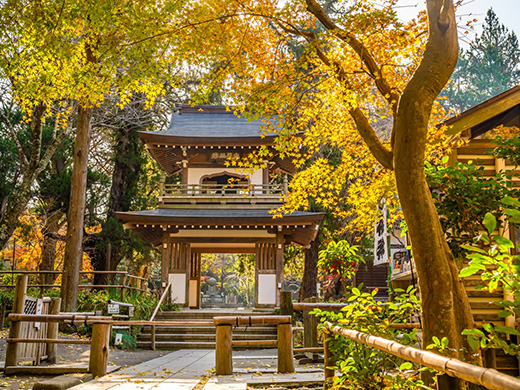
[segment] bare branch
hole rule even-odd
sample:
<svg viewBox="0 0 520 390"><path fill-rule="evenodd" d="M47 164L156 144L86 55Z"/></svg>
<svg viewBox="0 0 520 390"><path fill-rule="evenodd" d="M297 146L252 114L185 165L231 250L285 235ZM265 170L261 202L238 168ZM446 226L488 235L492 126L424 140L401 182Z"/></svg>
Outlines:
<svg viewBox="0 0 520 390"><path fill-rule="evenodd" d="M393 161L393 152L384 147L384 146L379 139L374 129L370 124L360 108L354 108L349 111L356 124L358 131L364 140L371 152L381 165L390 170L394 170Z"/></svg>
<svg viewBox="0 0 520 390"><path fill-rule="evenodd" d="M312 13L325 27L337 37L349 45L356 53L365 65L367 68L370 75L373 79L377 88L391 107L393 112L397 112L397 109L400 95L394 91L384 78L381 69L377 64L374 58L364 44L357 39L354 35L346 31L335 24L324 11L320 5L314 0L306 0L308 11Z"/></svg>

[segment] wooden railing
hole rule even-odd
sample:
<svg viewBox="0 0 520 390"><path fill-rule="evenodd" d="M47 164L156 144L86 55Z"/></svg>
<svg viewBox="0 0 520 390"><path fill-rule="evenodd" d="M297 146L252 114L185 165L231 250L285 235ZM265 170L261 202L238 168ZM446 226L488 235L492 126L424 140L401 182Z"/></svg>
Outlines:
<svg viewBox="0 0 520 390"><path fill-rule="evenodd" d="M120 291L121 299L124 299L125 290L147 292L147 281L148 279L132 275L125 271L80 271L80 276L93 275L108 275L110 280L107 284L98 285L83 283L78 285L79 289L90 289L103 290L113 288ZM35 276L29 281L28 288L40 288L42 295L47 290L53 288L61 288L60 284L43 283L43 275L52 275L56 277L64 273L61 271L43 271L11 270L13 271L0 271L0 278L4 275L20 275ZM15 289L15 278L13 277L10 284L0 284L0 288ZM115 281L117 277L119 280Z"/></svg>
<svg viewBox="0 0 520 390"><path fill-rule="evenodd" d="M224 202L241 203L249 202L252 203L260 202L267 203L277 203L282 202L283 198L287 191L283 184L252 185L236 184L217 185L211 184L165 184L162 191L159 201L165 204L172 203L195 203L199 202L210 203L220 203Z"/></svg>

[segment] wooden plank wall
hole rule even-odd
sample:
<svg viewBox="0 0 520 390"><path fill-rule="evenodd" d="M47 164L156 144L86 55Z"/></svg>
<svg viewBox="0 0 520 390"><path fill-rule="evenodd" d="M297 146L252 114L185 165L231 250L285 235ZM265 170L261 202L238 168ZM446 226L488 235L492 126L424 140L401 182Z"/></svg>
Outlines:
<svg viewBox="0 0 520 390"><path fill-rule="evenodd" d="M463 279L466 288L475 320L478 322L491 322L497 325L505 325L505 320L497 315L502 309L493 303L507 298L501 288L499 288L491 293L485 290L475 288L483 283L478 275ZM473 139L466 145L455 150L450 160L452 163L456 161L468 164L471 160L474 164L484 166L484 177L490 178L496 171L514 169L510 161L505 161L502 159L497 159L492 155L486 154L496 146L491 140L479 139ZM512 375L519 375L519 362L515 357L504 355L501 351L497 351L497 368L503 372ZM498 232L504 236L513 238L507 226L506 229ZM508 325L514 324L514 318L508 318ZM514 183L515 186L520 186L520 182L517 178ZM520 169L515 171L520 174Z"/></svg>
<svg viewBox="0 0 520 390"><path fill-rule="evenodd" d="M273 243L258 243L256 249L256 261L259 273L270 273L268 271L275 271L276 269L275 257L276 253L276 245Z"/></svg>

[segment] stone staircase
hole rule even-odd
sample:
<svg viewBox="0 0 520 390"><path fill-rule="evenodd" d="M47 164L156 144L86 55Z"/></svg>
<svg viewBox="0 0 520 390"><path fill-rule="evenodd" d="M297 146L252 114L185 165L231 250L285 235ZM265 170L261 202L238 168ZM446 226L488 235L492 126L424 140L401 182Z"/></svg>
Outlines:
<svg viewBox="0 0 520 390"><path fill-rule="evenodd" d="M168 321L172 324L156 326L156 349L163 350L192 349L215 349L216 330L215 326L206 323L212 321L214 316L253 316L275 314L271 311L254 312L243 310L222 310L205 309L201 310L186 310L175 312L159 312L154 321ZM272 343L277 337L277 326L253 326L251 327L234 327L233 332L233 340L240 340L255 341L255 346L234 346L233 349L242 349L277 348ZM151 349L151 326L144 326L138 338L137 347L144 349ZM194 324L185 325L186 320ZM175 324L181 322L184 324Z"/></svg>

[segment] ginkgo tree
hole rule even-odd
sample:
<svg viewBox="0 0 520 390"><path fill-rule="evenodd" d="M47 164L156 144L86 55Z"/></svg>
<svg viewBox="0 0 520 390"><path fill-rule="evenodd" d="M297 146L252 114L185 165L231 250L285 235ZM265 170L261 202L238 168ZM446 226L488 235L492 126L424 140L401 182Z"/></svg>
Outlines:
<svg viewBox="0 0 520 390"><path fill-rule="evenodd" d="M151 104L162 92L162 87L171 74L182 62L183 58L178 49L183 47L178 41L182 28L180 17L184 18L183 1L158 1L140 0L131 2L120 0L102 0L93 2L77 1L30 1L6 0L0 7L0 75L11 83L11 93L30 128L39 128L41 121L57 112L56 107L63 107L58 116L54 115L57 133L64 133L70 120L74 119L75 140L71 186L70 206L67 218L68 225L62 291L62 308L67 311L74 311L76 305L78 280L81 261L86 179L91 122L94 108L101 103L108 93L118 94L121 105L125 104L133 94L143 94ZM43 160L37 158L41 153L41 149L35 149L34 164L46 165L50 159ZM33 131L35 143L41 138L41 132ZM32 174L28 179L27 193L31 191Z"/></svg>
<svg viewBox="0 0 520 390"><path fill-rule="evenodd" d="M266 131L274 130L278 133L277 152L294 159L299 164L325 143L342 149L341 164L333 166L324 158L318 158L292 181L293 194L288 203L290 208L305 207L309 196L327 207L338 203L336 198L348 187L346 196L353 207L349 212L366 215L371 224L375 215L367 210L383 197L394 209L399 205L407 222L420 284L423 309L424 343L430 344L433 336L449 338L448 354L474 361L480 359L466 352L466 343L461 334L462 330L475 326L467 296L459 276L456 262L448 247L424 175L424 163L427 157L438 158L447 152L442 129L430 126L439 113L438 94L447 82L457 62L458 46L454 3L450 0L428 0L426 10L409 23L400 21L395 11L396 0L377 1L362 0L338 2L328 14L316 0L294 0L286 1L230 1L193 2L189 14L194 22L218 18L218 23L200 23L188 40L187 48L197 60L196 66L208 68L208 75L200 92L207 93L219 86L231 102L239 104L239 112L249 117L277 118L266 120ZM247 161L233 161L235 165L261 166L271 157L267 148L260 150ZM306 46L300 56L292 52L286 46L294 39L298 39ZM321 32L317 32L316 25L321 25Z"/></svg>

